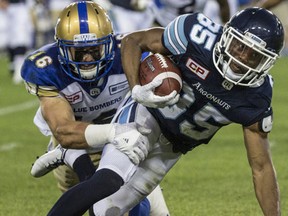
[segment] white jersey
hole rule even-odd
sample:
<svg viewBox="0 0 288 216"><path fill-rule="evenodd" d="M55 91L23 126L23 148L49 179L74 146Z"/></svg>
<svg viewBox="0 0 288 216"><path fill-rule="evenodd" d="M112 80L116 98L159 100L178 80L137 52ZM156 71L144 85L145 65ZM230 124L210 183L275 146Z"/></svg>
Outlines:
<svg viewBox="0 0 288 216"><path fill-rule="evenodd" d="M151 12L148 7L146 10L142 11L135 11L129 10L119 6L113 6L109 12L111 19L112 17L112 22L116 33L126 33L151 27L153 22L154 18L155 17L151 16Z"/></svg>
<svg viewBox="0 0 288 216"><path fill-rule="evenodd" d="M177 17L182 14L203 11L206 1L200 0L176 0L178 1L172 0L161 0L161 4L160 5L155 2L157 1L154 1L154 6L153 4L152 9L154 13L156 23L157 23L161 26L165 27L166 26L173 20Z"/></svg>
<svg viewBox="0 0 288 216"><path fill-rule="evenodd" d="M6 20L7 18L8 25L6 34L8 47L12 48L21 47L26 47L30 48L32 46L33 40L32 42L33 36L33 28L31 16L29 9L30 9L27 4L23 2L18 2L20 3L10 3L8 6L6 16L7 14ZM5 20L1 20L1 22L5 22Z"/></svg>
<svg viewBox="0 0 288 216"><path fill-rule="evenodd" d="M74 113L76 120L79 120L87 122L99 123L106 123L110 122L118 107L121 102L127 93L129 89L128 83L125 74L119 74L117 75L109 75L107 83L104 89L100 93L98 88L91 89L91 93L95 92L99 94L96 99L84 90L78 82L74 82L69 85L65 88L59 92L59 96L64 97L70 103ZM49 127L43 117L41 112L39 108L34 118L34 123L44 135L48 136L52 134Z"/></svg>
<svg viewBox="0 0 288 216"><path fill-rule="evenodd" d="M203 14L204 14L212 20L217 23L224 24L226 24L222 22L222 21L220 13L220 7L217 1L215 0L208 0L206 4L204 9L203 10ZM235 14L238 10L239 8L239 4L237 0L228 0L227 3L228 1L230 12L230 17Z"/></svg>
<svg viewBox="0 0 288 216"><path fill-rule="evenodd" d="M125 74L117 74L108 76L107 83L104 88L100 91L98 87L90 89L89 93L86 92L78 82L74 82L61 91L60 94L64 96L68 100L72 107L77 120L88 122L95 122L104 121L111 120L111 114L108 114L112 111L114 113L125 96L129 89L128 83ZM98 94L97 98L91 97L91 94ZM98 119L100 116L101 120Z"/></svg>

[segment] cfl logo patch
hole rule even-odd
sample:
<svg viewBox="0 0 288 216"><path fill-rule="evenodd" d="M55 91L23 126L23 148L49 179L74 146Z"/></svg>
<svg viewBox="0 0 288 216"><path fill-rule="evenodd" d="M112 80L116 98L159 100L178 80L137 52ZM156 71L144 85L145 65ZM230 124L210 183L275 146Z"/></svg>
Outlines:
<svg viewBox="0 0 288 216"><path fill-rule="evenodd" d="M208 70L200 65L196 62L194 61L190 58L189 58L186 63L186 67L188 68L199 77L204 80L205 80L209 73L209 70Z"/></svg>

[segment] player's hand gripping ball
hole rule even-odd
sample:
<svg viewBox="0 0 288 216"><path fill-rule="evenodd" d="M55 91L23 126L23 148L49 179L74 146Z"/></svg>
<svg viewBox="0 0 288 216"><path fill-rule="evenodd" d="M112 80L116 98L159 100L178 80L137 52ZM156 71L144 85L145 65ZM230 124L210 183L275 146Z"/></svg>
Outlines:
<svg viewBox="0 0 288 216"><path fill-rule="evenodd" d="M156 95L160 96L164 96L168 95L175 90L179 93L182 87L182 82L181 73L179 69L173 62L170 58L157 53L158 54L153 54L147 57L141 62L140 66L139 75L139 79L140 83L142 86L151 82L154 80L163 80L161 85L155 88L154 93Z"/></svg>

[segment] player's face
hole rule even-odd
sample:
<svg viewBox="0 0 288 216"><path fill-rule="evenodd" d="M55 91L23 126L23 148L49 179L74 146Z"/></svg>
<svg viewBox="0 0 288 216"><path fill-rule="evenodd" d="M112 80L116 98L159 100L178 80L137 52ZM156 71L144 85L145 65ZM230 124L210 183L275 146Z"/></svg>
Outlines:
<svg viewBox="0 0 288 216"><path fill-rule="evenodd" d="M231 43L229 50L229 53L233 56L239 61L245 65L251 68L256 69L257 67L260 63L263 56L255 50L249 47L241 42L235 38L234 38ZM248 68L247 68L235 61L231 61L230 67L233 71L234 72L240 74L245 74L248 70Z"/></svg>
<svg viewBox="0 0 288 216"><path fill-rule="evenodd" d="M88 62L86 63L97 61L100 59L101 59L102 53L102 46L91 46L89 47L71 47L70 50L71 48L72 59L76 62L82 63L84 62ZM88 70L95 67L95 64L81 64L80 67L80 69Z"/></svg>

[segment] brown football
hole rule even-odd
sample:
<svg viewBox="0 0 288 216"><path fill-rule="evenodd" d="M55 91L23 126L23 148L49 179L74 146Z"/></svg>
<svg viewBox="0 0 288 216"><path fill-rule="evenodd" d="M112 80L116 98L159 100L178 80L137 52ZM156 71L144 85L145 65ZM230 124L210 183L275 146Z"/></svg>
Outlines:
<svg viewBox="0 0 288 216"><path fill-rule="evenodd" d="M179 93L182 87L182 80L181 73L179 69L173 62L169 57L163 55L156 53L158 54L152 54L147 57L141 62L139 72L139 76L140 84L143 85L150 83L153 79L159 79L163 80L162 84L159 86L155 88L154 92L155 94L160 96L164 96L168 95L175 90Z"/></svg>

